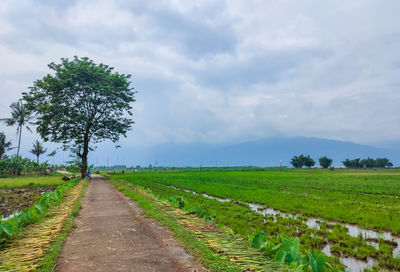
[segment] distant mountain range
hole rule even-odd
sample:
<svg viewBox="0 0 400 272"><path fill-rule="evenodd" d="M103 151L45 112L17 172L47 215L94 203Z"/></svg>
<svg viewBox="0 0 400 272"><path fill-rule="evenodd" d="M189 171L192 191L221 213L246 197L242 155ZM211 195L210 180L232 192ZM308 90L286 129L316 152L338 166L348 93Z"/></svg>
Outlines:
<svg viewBox="0 0 400 272"><path fill-rule="evenodd" d="M333 166L342 166L342 161L348 158L367 158L388 157L395 166L400 165L400 149L395 148L381 148L358 144L350 142L307 137L292 137L290 138L272 138L229 145L217 144L165 144L147 148L132 148L120 150L121 158L127 163L132 160L144 166L149 164L161 166L216 166L279 166L281 159L284 166L290 166L290 160L293 156L301 154L309 155L315 160L318 166L318 158L322 156L327 156L333 159ZM130 154L129 158L123 155L121 151Z"/></svg>

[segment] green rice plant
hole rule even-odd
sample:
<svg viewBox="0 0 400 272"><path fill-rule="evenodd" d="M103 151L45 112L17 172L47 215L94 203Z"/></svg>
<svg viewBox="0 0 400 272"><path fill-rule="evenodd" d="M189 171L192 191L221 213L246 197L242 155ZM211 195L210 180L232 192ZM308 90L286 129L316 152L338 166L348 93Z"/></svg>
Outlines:
<svg viewBox="0 0 400 272"><path fill-rule="evenodd" d="M116 177L142 184L153 182L176 186L219 197L227 197L237 201L243 201L260 203L281 210L293 213L299 212L306 215L358 224L364 228L385 229L400 234L400 213L397 207L400 205L399 197L391 197L400 195L400 178L399 171L394 169L372 171L368 170L318 171L311 170L297 171L284 171L280 172L268 171L225 172L221 171L195 172L165 173L144 172L135 174L116 175ZM382 213L383 207L386 212ZM382 208L377 210L377 206Z"/></svg>
<svg viewBox="0 0 400 272"><path fill-rule="evenodd" d="M322 177L327 173L303 171L305 173L280 173L266 172L254 173L222 172L194 173L190 172L174 173L150 173L131 175L115 175L126 180L132 185L142 187L164 200L177 195L183 196L186 202L184 210L197 216L206 218L215 217L214 221L225 229L230 229L232 233L243 237L254 236L263 231L268 239L262 240L265 255L275 257L276 253L282 246L282 237L298 237L301 245L301 255L295 263L306 266L310 269L308 251L316 252L323 249L328 242L332 256L324 258L337 269L344 267L340 262L339 257L350 256L360 259L364 259L370 257L377 258L382 267L398 270L396 262L391 253L392 245L380 246L379 250L367 244L368 239L349 236L346 226L322 220L320 229L308 228L306 221L310 216L316 217L312 211L294 218L279 215L275 217L271 215L264 216L253 211L243 201L265 203L276 208L275 204L279 203L297 209L311 208L320 213L331 212L337 216L337 221L347 222L348 215L342 211L353 213L352 223L358 220L364 220L370 224L378 218L382 219L382 224L396 226L386 220L390 217L383 217L386 213L377 214L376 211L400 205L398 197L388 196L387 184L395 189L389 193L395 196L400 195L397 189L399 179L394 171L379 171L373 173L343 172L338 171L328 176L328 181ZM220 197L228 197L233 200L229 202L222 202L204 197L202 193ZM197 194L174 188L169 185L196 191ZM383 183L376 176L375 180L371 175L379 175L389 181ZM367 181L358 177L369 174ZM392 210L392 219L399 211ZM376 182L371 185L370 180ZM326 270L330 269L326 263ZM373 213L375 218L370 217Z"/></svg>

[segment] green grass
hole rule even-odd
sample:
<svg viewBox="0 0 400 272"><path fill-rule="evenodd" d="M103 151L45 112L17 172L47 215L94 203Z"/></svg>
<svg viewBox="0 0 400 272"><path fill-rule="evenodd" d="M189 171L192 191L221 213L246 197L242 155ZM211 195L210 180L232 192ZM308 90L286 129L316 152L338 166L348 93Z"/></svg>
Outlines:
<svg viewBox="0 0 400 272"><path fill-rule="evenodd" d="M64 223L62 231L58 236L52 243L50 247L46 251L40 263L40 267L34 271L38 272L51 272L53 271L57 261L57 259L61 251L66 240L68 234L74 226L74 221L75 217L79 214L79 211L81 207L81 201L84 196L87 187L89 183L87 180L83 186L83 189L79 198L75 203L74 207L69 217Z"/></svg>
<svg viewBox="0 0 400 272"><path fill-rule="evenodd" d="M261 231L265 232L273 243L279 243L282 235L300 238L302 250L321 250L327 241L331 244L331 251L337 256L351 256L361 259L372 257L377 258L380 265L400 270L400 258L393 258L390 245L383 240L378 250L357 237L352 237L347 233L347 229L340 225L327 226L323 223L320 230L308 228L304 220L306 216L314 216L351 223L356 223L365 228L388 229L399 234L400 226L400 199L400 170L310 170L301 170L258 172L196 172L117 174L111 176L128 181L133 185L139 185L152 191L154 195L162 199L181 196L188 202L184 208L188 211L195 211L206 210L206 215L221 224L229 227L236 233L245 237L250 237ZM265 217L252 211L245 205L235 202L224 203L180 190L168 187L168 185L184 188L211 195L222 197L228 197L235 200L261 203L277 209L293 213L300 212L303 216L296 218L277 218L276 222L272 217ZM342 268L337 257L327 258L337 269Z"/></svg>
<svg viewBox="0 0 400 272"><path fill-rule="evenodd" d="M138 184L146 184L150 182L155 182L185 188L212 195L243 201L261 203L273 208L288 212L295 213L299 212L305 215L351 223L355 223L365 228L388 230L400 234L400 174L400 170L337 170L333 171L311 170L305 170L297 171L292 170L288 171L238 172L233 171L227 172L194 172L168 173L145 173L118 175L114 176Z"/></svg>
<svg viewBox="0 0 400 272"><path fill-rule="evenodd" d="M51 187L55 187L65 182L62 179L62 175L48 175L46 176L28 176L14 177L0 178L0 188L21 187L33 186L38 187L43 187L47 186Z"/></svg>
<svg viewBox="0 0 400 272"><path fill-rule="evenodd" d="M148 217L152 218L159 222L162 225L167 227L172 233L173 237L179 241L188 251L201 259L203 264L211 270L209 271L222 271L237 272L241 271L238 267L219 255L215 253L202 242L198 240L194 234L178 223L174 217L163 212L162 208L136 192L130 187L123 183L119 182L112 178L111 181L114 186L126 196L138 203L140 207Z"/></svg>

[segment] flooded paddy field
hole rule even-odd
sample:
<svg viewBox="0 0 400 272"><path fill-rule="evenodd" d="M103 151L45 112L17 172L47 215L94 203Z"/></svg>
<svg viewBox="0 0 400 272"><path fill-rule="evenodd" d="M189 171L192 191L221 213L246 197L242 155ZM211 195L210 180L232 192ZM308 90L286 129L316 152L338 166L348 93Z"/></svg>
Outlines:
<svg viewBox="0 0 400 272"><path fill-rule="evenodd" d="M39 200L44 193L54 191L56 187L64 183L62 174L54 174L52 175L40 176L28 176L6 177L0 178L0 215L2 215L4 220L11 217L23 209L27 208Z"/></svg>
<svg viewBox="0 0 400 272"><path fill-rule="evenodd" d="M148 188L161 197L181 196L191 205L206 206L209 213L213 215L217 222L229 227L236 233L247 237L260 232L265 232L269 240L275 244L279 243L282 236L299 237L302 250L318 250L324 253L328 262L338 269L357 272L362 271L400 271L400 179L398 171L335 171L306 171L246 173L238 172L151 173L117 176L134 184Z"/></svg>
<svg viewBox="0 0 400 272"><path fill-rule="evenodd" d="M0 215L3 215L3 220L11 216L21 210L29 207L40 199L42 195L46 192L55 190L55 187L18 187L14 188L0 188Z"/></svg>

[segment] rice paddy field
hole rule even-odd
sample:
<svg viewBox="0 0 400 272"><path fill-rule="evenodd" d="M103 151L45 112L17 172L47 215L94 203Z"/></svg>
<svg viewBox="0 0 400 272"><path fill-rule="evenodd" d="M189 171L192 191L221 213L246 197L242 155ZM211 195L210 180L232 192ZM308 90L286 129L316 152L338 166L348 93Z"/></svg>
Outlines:
<svg viewBox="0 0 400 272"><path fill-rule="evenodd" d="M63 175L57 174L52 174L54 175L42 176L30 176L12 177L0 178L0 189L8 188L23 187L55 187L63 183L62 176Z"/></svg>
<svg viewBox="0 0 400 272"><path fill-rule="evenodd" d="M148 190L161 199L180 198L184 204L184 209L189 213L204 213L208 219L216 222L219 226L229 228L233 233L249 239L259 233L265 233L269 242L275 245L280 244L282 237L299 238L301 252L322 251L328 263L332 265L334 272L340 269L350 271L400 271L400 169L370 170L356 170L338 169L334 171L313 169L309 170L288 170L280 171L276 170L270 171L205 171L143 172L128 174L113 174L112 176Z"/></svg>
<svg viewBox="0 0 400 272"><path fill-rule="evenodd" d="M2 215L4 220L11 217L16 213L31 206L41 198L44 193L54 191L57 186L63 183L63 181L60 175L52 175L50 176L26 176L22 177L0 178L0 215Z"/></svg>

